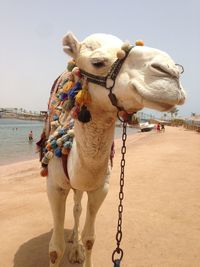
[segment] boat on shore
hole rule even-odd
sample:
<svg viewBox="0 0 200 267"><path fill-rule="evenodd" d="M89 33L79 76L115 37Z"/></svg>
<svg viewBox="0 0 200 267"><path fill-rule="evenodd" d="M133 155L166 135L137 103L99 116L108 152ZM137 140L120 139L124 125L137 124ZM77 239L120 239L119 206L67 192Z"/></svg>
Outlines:
<svg viewBox="0 0 200 267"><path fill-rule="evenodd" d="M149 122L143 122L145 123L140 123L139 125L141 132L146 132L150 131L155 128L155 124L149 124Z"/></svg>

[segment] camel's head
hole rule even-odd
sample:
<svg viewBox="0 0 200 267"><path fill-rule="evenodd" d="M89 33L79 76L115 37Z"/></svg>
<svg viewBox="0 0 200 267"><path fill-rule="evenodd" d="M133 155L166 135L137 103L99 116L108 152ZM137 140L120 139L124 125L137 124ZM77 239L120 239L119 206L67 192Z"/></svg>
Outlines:
<svg viewBox="0 0 200 267"><path fill-rule="evenodd" d="M143 46L136 46L131 49L123 63L119 72L116 78L114 87L112 88L112 92L116 95L118 102L118 106L130 113L141 109L145 107L151 108L162 111L168 111L176 105L184 104L185 99L185 94L180 83L180 70L168 54L156 49ZM71 32L63 38L64 51L74 58L78 67L88 73L98 76L105 77L109 72L113 64L117 58L123 58L123 53L124 49L122 41L114 36L105 34L94 34L86 38L83 42L79 42ZM90 86L90 92L96 105L100 105L106 110L111 110L113 107L108 98L108 89L101 87L95 83Z"/></svg>

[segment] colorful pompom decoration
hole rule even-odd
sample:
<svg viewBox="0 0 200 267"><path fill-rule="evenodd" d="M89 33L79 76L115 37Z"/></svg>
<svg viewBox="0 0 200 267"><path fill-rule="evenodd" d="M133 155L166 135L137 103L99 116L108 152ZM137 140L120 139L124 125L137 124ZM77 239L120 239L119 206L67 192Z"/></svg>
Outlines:
<svg viewBox="0 0 200 267"><path fill-rule="evenodd" d="M126 52L130 49L130 45L131 46L129 42L125 42L122 46L121 49L125 51Z"/></svg>
<svg viewBox="0 0 200 267"><path fill-rule="evenodd" d="M123 59L126 55L125 51L121 49L122 50L117 51L117 58L119 59Z"/></svg>
<svg viewBox="0 0 200 267"><path fill-rule="evenodd" d="M135 43L136 46L144 46L144 41L140 40L137 40Z"/></svg>
<svg viewBox="0 0 200 267"><path fill-rule="evenodd" d="M42 167L40 173L40 174L42 177L46 177L48 174L48 168L46 167Z"/></svg>
<svg viewBox="0 0 200 267"><path fill-rule="evenodd" d="M74 82L69 80L67 83L65 83L62 89L62 92L66 93L76 84Z"/></svg>
<svg viewBox="0 0 200 267"><path fill-rule="evenodd" d="M81 106L83 105L87 105L91 103L91 96L88 90L87 86L86 86L81 90L79 91L75 98L76 103Z"/></svg>
<svg viewBox="0 0 200 267"><path fill-rule="evenodd" d="M81 75L80 71L78 67L74 67L72 71L72 74L78 76L80 79Z"/></svg>
<svg viewBox="0 0 200 267"><path fill-rule="evenodd" d="M91 114L90 112L84 104L81 108L80 112L78 114L78 119L80 122L87 123L91 120Z"/></svg>
<svg viewBox="0 0 200 267"><path fill-rule="evenodd" d="M77 119L78 117L79 111L80 113L80 109L77 105L75 108L74 106L71 112L72 117L73 119Z"/></svg>
<svg viewBox="0 0 200 267"><path fill-rule="evenodd" d="M59 147L57 147L54 151L55 156L60 157L62 156L61 148Z"/></svg>
<svg viewBox="0 0 200 267"><path fill-rule="evenodd" d="M75 61L73 60L69 62L68 61L68 65L67 68L70 73L76 65Z"/></svg>
<svg viewBox="0 0 200 267"><path fill-rule="evenodd" d="M66 148L62 148L62 154L64 155L68 155L70 151L70 149Z"/></svg>
<svg viewBox="0 0 200 267"><path fill-rule="evenodd" d="M70 111L74 106L74 100L69 98L63 103L63 110Z"/></svg>
<svg viewBox="0 0 200 267"><path fill-rule="evenodd" d="M42 168L40 173L43 177L48 175L48 164L52 157L56 157L60 158L67 157L72 147L73 143L74 133L73 129L74 125L74 120L78 119L80 122L85 123L89 122L91 120L91 116L90 112L87 107L91 103L92 99L87 86L87 82L81 76L79 68L76 65L74 61L70 61L67 68L69 72L66 73L63 80L61 79L55 90L51 92L51 96L49 102L50 130L50 134L48 139L46 145L44 152L46 152L43 157L41 162L42 164ZM67 113L67 120L63 120L63 119ZM65 122L64 126L62 122Z"/></svg>

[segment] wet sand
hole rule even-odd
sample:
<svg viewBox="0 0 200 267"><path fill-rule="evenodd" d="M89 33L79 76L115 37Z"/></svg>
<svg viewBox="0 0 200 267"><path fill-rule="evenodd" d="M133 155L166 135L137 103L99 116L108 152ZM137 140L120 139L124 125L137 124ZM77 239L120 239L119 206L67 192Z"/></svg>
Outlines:
<svg viewBox="0 0 200 267"><path fill-rule="evenodd" d="M127 146L125 176L123 226L123 235L121 247L125 251L121 267L200 267L200 155L200 134L180 128L166 127L166 133L157 133L153 131L146 133L138 133L128 137ZM1 240L0 258L2 267L48 267L48 243L51 237L52 219L46 193L46 180L39 176L39 160L30 161L17 163L0 167L0 218ZM115 238L117 219L117 212L119 185L120 157L120 141L116 140L116 153L110 183L110 191L97 216L96 231L96 241L94 247L94 267L108 267L113 266L111 259L112 251L116 248ZM72 209L73 203L71 192L67 201L65 227L66 237L73 225ZM82 265L69 265L66 254L60 267L82 267ZM83 226L85 214L85 206L81 218L81 226ZM86 202L86 195L83 200L83 207Z"/></svg>

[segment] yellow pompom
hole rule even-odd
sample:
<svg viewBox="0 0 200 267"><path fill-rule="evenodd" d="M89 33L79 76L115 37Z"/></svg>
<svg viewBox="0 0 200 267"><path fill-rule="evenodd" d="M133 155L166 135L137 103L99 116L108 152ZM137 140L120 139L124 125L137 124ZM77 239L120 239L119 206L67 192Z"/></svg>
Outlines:
<svg viewBox="0 0 200 267"><path fill-rule="evenodd" d="M136 46L144 46L144 41L140 40L137 40L135 43Z"/></svg>
<svg viewBox="0 0 200 267"><path fill-rule="evenodd" d="M86 86L85 88L84 88L81 90L79 92L76 96L76 103L80 105L80 106L84 105L88 106L87 105L91 103L91 96Z"/></svg>
<svg viewBox="0 0 200 267"><path fill-rule="evenodd" d="M64 85L62 89L62 92L66 93L76 84L72 81L69 81L65 84Z"/></svg>

